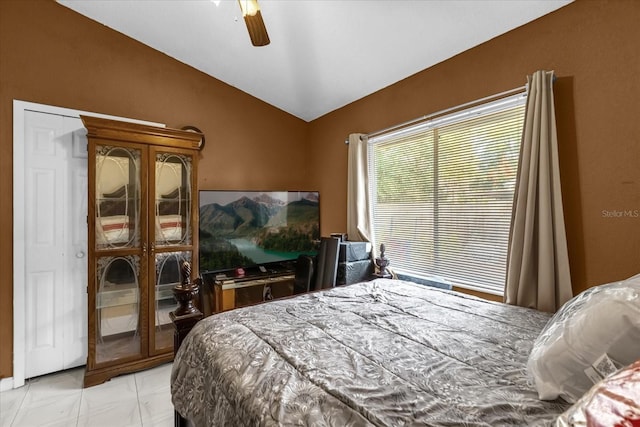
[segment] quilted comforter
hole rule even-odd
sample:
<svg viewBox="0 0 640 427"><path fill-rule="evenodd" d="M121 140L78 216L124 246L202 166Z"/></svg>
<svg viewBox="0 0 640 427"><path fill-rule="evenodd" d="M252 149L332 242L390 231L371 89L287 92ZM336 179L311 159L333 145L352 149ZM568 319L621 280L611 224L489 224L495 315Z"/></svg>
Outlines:
<svg viewBox="0 0 640 427"><path fill-rule="evenodd" d="M218 314L200 321L189 334L176 354L172 374L172 401L177 411L197 426L499 426L509 425L524 426L549 425L569 405L560 400L551 402L540 401L534 388L526 382L526 362L533 342L549 318L549 314L479 299L467 295L400 281L379 279L374 281L336 288Z"/></svg>

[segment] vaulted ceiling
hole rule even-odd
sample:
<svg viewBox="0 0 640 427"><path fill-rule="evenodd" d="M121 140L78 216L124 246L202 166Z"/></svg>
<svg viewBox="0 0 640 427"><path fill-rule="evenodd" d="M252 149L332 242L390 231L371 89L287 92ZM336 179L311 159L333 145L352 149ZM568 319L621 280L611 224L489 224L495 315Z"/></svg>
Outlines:
<svg viewBox="0 0 640 427"><path fill-rule="evenodd" d="M252 47L237 0L210 1L206 0L57 0L61 4L306 121L310 121L365 96L568 4L570 0L260 0L261 11L271 42L265 47Z"/></svg>

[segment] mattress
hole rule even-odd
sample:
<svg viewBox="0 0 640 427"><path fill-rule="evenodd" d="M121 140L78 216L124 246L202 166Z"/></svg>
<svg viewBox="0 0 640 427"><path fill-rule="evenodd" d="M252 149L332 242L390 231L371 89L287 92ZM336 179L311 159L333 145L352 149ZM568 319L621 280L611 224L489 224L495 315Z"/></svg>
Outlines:
<svg viewBox="0 0 640 427"><path fill-rule="evenodd" d="M374 281L340 287L217 314L200 321L188 335L176 354L171 379L172 400L176 410L196 426L250 426L304 425L323 426L512 426L550 425L569 405L562 401L540 401L534 388L527 382L526 363L533 342L550 317L547 313L488 301L455 292L397 280L378 279Z"/></svg>

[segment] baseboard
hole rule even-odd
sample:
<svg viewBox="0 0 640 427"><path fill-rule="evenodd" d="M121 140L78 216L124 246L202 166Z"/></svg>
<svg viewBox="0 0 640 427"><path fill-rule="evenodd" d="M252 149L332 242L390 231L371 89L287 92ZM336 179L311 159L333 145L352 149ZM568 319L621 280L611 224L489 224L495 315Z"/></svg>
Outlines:
<svg viewBox="0 0 640 427"><path fill-rule="evenodd" d="M14 382L12 377L9 378L6 378L0 379L0 392L2 392L13 389Z"/></svg>

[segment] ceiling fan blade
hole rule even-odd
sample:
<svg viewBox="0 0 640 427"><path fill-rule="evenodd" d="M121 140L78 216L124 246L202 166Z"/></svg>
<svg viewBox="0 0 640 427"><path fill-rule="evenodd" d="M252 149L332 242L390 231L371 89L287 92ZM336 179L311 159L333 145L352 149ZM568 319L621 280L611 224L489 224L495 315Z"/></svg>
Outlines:
<svg viewBox="0 0 640 427"><path fill-rule="evenodd" d="M242 11L244 20L252 43L255 46L263 46L268 45L270 41L261 13L257 0L238 0Z"/></svg>

